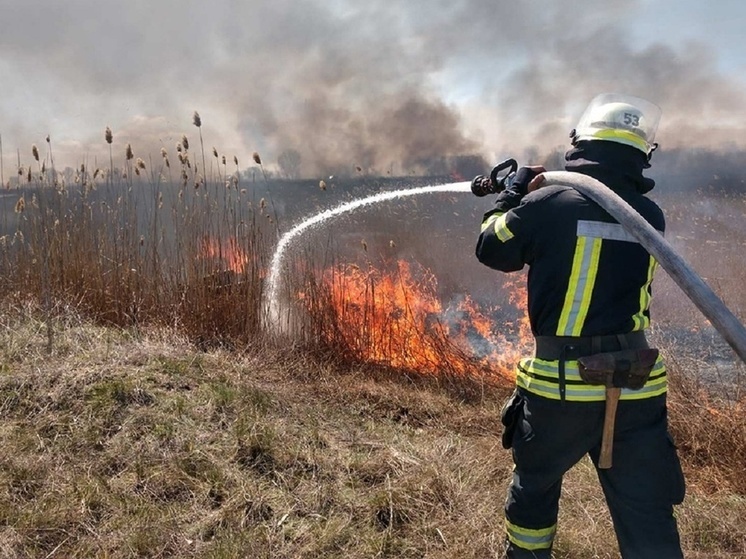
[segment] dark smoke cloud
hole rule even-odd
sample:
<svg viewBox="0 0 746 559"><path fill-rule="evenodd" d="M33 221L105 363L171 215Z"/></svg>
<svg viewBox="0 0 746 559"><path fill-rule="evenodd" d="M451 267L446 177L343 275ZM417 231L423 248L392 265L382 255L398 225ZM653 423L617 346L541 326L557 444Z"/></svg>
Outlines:
<svg viewBox="0 0 746 559"><path fill-rule="evenodd" d="M519 115L534 114L539 122L551 123L553 111L573 113L577 117L584 106L573 105L573 101L590 99L598 92L619 90L651 100L664 108L664 116L658 138L662 144L671 147L719 146L736 141L745 124L740 120L746 109L746 95L738 83L719 74L712 52L702 44L689 44L679 50L657 43L636 51L620 29L603 27L585 35L559 39L553 42L544 54L536 57L530 65L519 70L513 77L514 89L505 99L505 104L515 109ZM557 131L551 126L540 130L543 136Z"/></svg>
<svg viewBox="0 0 746 559"><path fill-rule="evenodd" d="M431 158L480 153L490 158L531 148L546 152L566 143L567 133L589 99L601 91L623 91L645 97L663 106L664 118L659 139L664 146L718 147L744 138L746 99L743 84L719 72L714 52L704 42L681 45L667 44L665 34L639 45L629 33L644 2L572 0L560 3L543 0L510 3L461 0L399 3L349 0L186 1L171 3L138 0L116 3L83 0L63 2L1 0L0 6L6 26L0 37L0 65L8 92L0 103L0 131L6 143L26 151L50 132L56 143L58 160L75 164L85 157L109 159L102 132L108 124L114 131L117 151L130 141L139 157L174 145L185 132L194 143L197 133L190 121L194 109L201 113L207 151L212 145L247 164L254 149L271 163L286 149L300 152L304 175L363 169L367 172L421 172Z"/></svg>

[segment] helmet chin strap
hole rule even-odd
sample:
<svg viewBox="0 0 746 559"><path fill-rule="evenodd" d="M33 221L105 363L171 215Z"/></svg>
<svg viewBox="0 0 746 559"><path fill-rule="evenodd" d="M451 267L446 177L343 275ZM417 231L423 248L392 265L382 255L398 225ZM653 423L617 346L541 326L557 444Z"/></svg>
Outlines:
<svg viewBox="0 0 746 559"><path fill-rule="evenodd" d="M659 145L656 141L652 145L650 150L647 156L648 164L651 160L654 152L658 149Z"/></svg>

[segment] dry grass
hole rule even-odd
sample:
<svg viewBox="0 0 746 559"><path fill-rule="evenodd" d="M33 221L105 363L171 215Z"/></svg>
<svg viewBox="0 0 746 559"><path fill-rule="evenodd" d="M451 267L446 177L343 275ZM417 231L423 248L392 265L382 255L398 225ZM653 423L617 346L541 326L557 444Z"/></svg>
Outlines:
<svg viewBox="0 0 746 559"><path fill-rule="evenodd" d="M259 205L246 190L239 190L236 176L225 183L211 182L209 188L189 188L188 183L204 187L204 178L183 159L180 171L185 180L179 185L171 182L167 156L162 157L160 167L147 168L142 158L134 159L132 147L127 144L123 169L112 167L107 176L87 173L84 166L67 179L51 170L36 176L18 188L14 219L10 223L5 212L0 227L0 285L3 293L16 299L33 298L47 301L50 316L70 305L101 324L129 327L153 324L175 326L207 345L250 341L258 332L260 325L262 275L273 238L270 209ZM183 137L179 155L188 155L188 141ZM106 131L107 143L112 137L110 129Z"/></svg>
<svg viewBox="0 0 746 559"><path fill-rule="evenodd" d="M509 454L499 446L498 410L508 388L492 387L479 402L467 402L429 378L406 377L386 369L340 369L327 362L309 359L307 353L262 347L236 354L222 350L201 351L174 330L142 328L135 333L96 326L71 314L59 328L52 356L47 354L44 326L37 309L5 306L0 329L0 557L416 557L498 557L503 535L502 503L512 467ZM677 512L687 556L746 557L746 501L738 473L723 468L733 448L725 448L723 426L682 415L687 387L676 386L671 414L686 467L691 491ZM565 484L556 554L562 558L618 557L613 533L592 465L584 461L569 473ZM705 439L722 443L709 448L709 468L702 468L702 456L690 446ZM744 434L731 430L728 441L744 446ZM680 429L683 419L700 426L697 433Z"/></svg>
<svg viewBox="0 0 746 559"><path fill-rule="evenodd" d="M498 558L503 540L502 503L513 463L499 445L499 409L510 388L504 378L452 340L475 333L491 318L472 314L466 331L447 321L450 310L437 305L438 289L419 291L427 276L407 278L400 266L393 278L380 275L370 261L378 243L362 238L354 243L369 270L353 283L337 264L346 254L299 250L287 271L285 293L305 301L297 323L301 337L280 341L267 339L262 328L264 283L277 226L273 205L240 188L238 176L214 179L192 165L186 135L177 146L180 183L172 183L166 150L156 164L132 163L134 152L127 144L122 168L91 174L84 167L65 180L47 169L32 175L30 165L20 175L26 182L2 216L0 243L0 435L0 559L22 557L325 557ZM740 382L726 398L692 379L689 371L708 368L712 355L697 363L677 351L688 344L674 336L664 340L672 379L670 423L683 458L690 491L677 512L687 557L746 557L746 416ZM567 475L555 556L562 559L618 557L609 517L591 465L583 461ZM501 310L499 340L481 336L503 351L520 343L525 332ZM384 247L414 245L414 236L387 228ZM723 289L740 310L743 291ZM392 212L391 219L407 225L413 217ZM428 237L422 250L433 257L434 241ZM108 128L104 138L111 148L114 136ZM264 175L260 156L252 156ZM516 293L511 286L500 297Z"/></svg>

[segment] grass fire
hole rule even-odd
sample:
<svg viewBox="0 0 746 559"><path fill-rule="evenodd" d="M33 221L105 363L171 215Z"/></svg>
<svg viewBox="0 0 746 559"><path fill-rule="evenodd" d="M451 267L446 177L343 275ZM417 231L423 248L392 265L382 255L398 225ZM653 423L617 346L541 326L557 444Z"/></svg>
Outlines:
<svg viewBox="0 0 746 559"><path fill-rule="evenodd" d="M426 188L451 184L450 173L433 177L379 177L364 173L303 180L272 178L271 162L258 154L204 158L201 117L194 113L198 142L181 137L174 156L167 148L151 159L134 145L118 146L109 127L103 137L111 156L101 168L82 166L62 174L36 145L0 193L0 557L476 557L497 556L502 546L502 499L513 464L498 443L500 406L512 388L516 360L534 349L526 315L525 276L501 280L473 262L473 245L484 208L457 190ZM670 420L686 471L690 493L676 512L688 557L746 557L746 417L743 369L710 326L696 315L664 274L656 280L653 339L665 354L671 379ZM704 276L731 307L743 314L746 231L740 219L746 209L744 194L711 190L693 200L660 194L670 222L669 239L688 259L712 272ZM590 462L583 461L566 478L557 558L613 557L614 533ZM293 327L279 336L267 331L267 305L274 262L281 282L274 294ZM292 229L326 212L334 218L316 227ZM293 231L281 264L274 260L280 240ZM418 189L416 197L395 194ZM375 203L355 203L377 195Z"/></svg>
<svg viewBox="0 0 746 559"><path fill-rule="evenodd" d="M495 383L511 378L515 359L533 343L528 325L523 320L517 327L507 322L500 323L485 315L468 295L446 308L438 296L437 277L429 270L413 270L415 264L400 259L387 272L374 268L366 270L357 265L338 266L325 270L311 297L301 293L314 326L312 330L326 343L357 361L382 364L399 369L427 374L478 378L485 376ZM480 348L489 348L487 354L480 353ZM504 329L502 333L495 330L498 325ZM525 289L519 291L525 299Z"/></svg>

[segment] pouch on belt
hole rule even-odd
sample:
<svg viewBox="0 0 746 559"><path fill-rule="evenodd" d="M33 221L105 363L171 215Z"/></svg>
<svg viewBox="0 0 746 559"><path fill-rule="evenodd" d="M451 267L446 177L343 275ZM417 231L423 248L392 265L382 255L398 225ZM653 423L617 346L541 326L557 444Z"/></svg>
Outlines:
<svg viewBox="0 0 746 559"><path fill-rule="evenodd" d="M659 350L652 348L644 349L627 349L613 352L599 353L577 358L579 373L584 382L594 385L603 385L609 388L628 388L634 390L639 390L645 385L658 358Z"/></svg>

